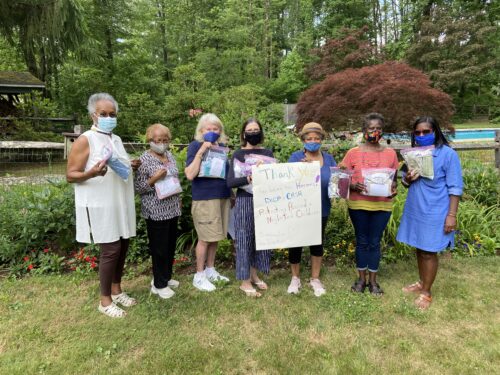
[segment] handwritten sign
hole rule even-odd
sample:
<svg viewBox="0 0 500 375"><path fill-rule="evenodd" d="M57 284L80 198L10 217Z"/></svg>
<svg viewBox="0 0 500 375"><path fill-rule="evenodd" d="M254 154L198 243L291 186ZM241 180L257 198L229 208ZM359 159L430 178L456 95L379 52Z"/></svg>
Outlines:
<svg viewBox="0 0 500 375"><path fill-rule="evenodd" d="M319 161L310 163L289 163L252 166L253 196L256 240L256 249L261 250L307 246L321 244L321 201L320 168Z"/></svg>

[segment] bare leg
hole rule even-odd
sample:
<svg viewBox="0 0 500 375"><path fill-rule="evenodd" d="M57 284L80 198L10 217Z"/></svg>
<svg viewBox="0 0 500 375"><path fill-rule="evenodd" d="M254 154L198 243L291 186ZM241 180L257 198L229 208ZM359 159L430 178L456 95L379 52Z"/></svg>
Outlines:
<svg viewBox="0 0 500 375"><path fill-rule="evenodd" d="M218 242L208 242L207 252L206 259L207 267L213 268L215 265L215 261L216 253L218 245Z"/></svg>
<svg viewBox="0 0 500 375"><path fill-rule="evenodd" d="M438 259L437 254L420 250L416 251L420 252L422 268L420 270L422 282L422 293L431 296L431 288L434 282L437 273L438 267Z"/></svg>
<svg viewBox="0 0 500 375"><path fill-rule="evenodd" d="M296 263L298 264L292 264L290 265L291 267L292 276L299 277L300 275L300 263Z"/></svg>
<svg viewBox="0 0 500 375"><path fill-rule="evenodd" d="M369 272L369 284L370 282L373 286L374 285L376 284L377 272Z"/></svg>
<svg viewBox="0 0 500 375"><path fill-rule="evenodd" d="M203 272L205 267L205 263L207 259L207 251L209 244L208 242L200 240L198 240L198 242L196 246L196 268L197 272Z"/></svg>
<svg viewBox="0 0 500 375"><path fill-rule="evenodd" d="M365 270L358 270L359 278L361 280L366 283L366 275L367 271Z"/></svg>
<svg viewBox="0 0 500 375"><path fill-rule="evenodd" d="M314 279L319 279L321 268L322 260L322 256L311 256L311 278Z"/></svg>

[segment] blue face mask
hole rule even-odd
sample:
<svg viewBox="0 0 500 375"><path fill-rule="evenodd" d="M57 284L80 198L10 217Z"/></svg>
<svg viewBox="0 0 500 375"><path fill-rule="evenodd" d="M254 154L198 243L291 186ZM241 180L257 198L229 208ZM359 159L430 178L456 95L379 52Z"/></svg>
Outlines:
<svg viewBox="0 0 500 375"><path fill-rule="evenodd" d="M98 117L97 120L97 124L99 129L105 132L112 132L113 130L117 125L117 121L116 117Z"/></svg>
<svg viewBox="0 0 500 375"><path fill-rule="evenodd" d="M415 136L415 142L416 142L418 146L429 146L434 144L435 140L435 135L434 133L430 133L425 135L419 136Z"/></svg>
<svg viewBox="0 0 500 375"><path fill-rule="evenodd" d="M311 142L307 143L304 143L304 147L307 151L312 152L317 152L320 148L321 147L321 143L319 142Z"/></svg>
<svg viewBox="0 0 500 375"><path fill-rule="evenodd" d="M214 143L215 142L219 139L220 135L221 134L211 131L206 133L203 136L204 140L208 142Z"/></svg>

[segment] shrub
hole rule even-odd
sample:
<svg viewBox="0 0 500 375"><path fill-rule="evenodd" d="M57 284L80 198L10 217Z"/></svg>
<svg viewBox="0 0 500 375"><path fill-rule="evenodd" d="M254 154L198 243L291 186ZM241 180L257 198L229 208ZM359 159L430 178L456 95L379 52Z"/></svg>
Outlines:
<svg viewBox="0 0 500 375"><path fill-rule="evenodd" d="M53 183L43 186L16 186L4 188L0 192L1 209L0 214L0 238L2 239L0 247L0 263L11 263L19 259L33 249L37 250L49 247L57 251L71 247L74 243L75 233L75 223L73 190L67 183Z"/></svg>
<svg viewBox="0 0 500 375"><path fill-rule="evenodd" d="M352 123L361 124L362 117L369 112L381 112L388 122L384 130L390 132L409 129L411 120L420 115L427 114L437 118L444 127L448 126L453 110L453 105L450 97L442 91L432 88L429 78L422 72L403 63L387 62L382 64L356 69L348 69L329 76L324 80L308 89L301 95L296 108L296 112L298 116L297 125L299 129L307 122L314 121L321 123L325 129L346 128Z"/></svg>

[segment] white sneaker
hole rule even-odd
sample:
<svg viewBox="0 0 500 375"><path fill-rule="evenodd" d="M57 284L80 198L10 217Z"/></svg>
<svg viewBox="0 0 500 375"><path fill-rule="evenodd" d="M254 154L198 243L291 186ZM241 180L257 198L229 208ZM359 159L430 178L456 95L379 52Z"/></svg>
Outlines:
<svg viewBox="0 0 500 375"><path fill-rule="evenodd" d="M179 281L172 279L171 278L168 282L168 286L171 288L178 288L180 284Z"/></svg>
<svg viewBox="0 0 500 375"><path fill-rule="evenodd" d="M293 276L291 280L290 284L287 290L287 293L292 294L298 294L301 287L301 283L300 278Z"/></svg>
<svg viewBox="0 0 500 375"><path fill-rule="evenodd" d="M226 277L220 274L214 269L208 273L206 269L205 270L205 274L208 279L213 282L221 281L224 282L229 282L229 278Z"/></svg>
<svg viewBox="0 0 500 375"><path fill-rule="evenodd" d="M167 287L158 289L153 285L151 288L151 293L159 296L159 297L163 299L167 299L172 297L176 294L175 293L168 285Z"/></svg>
<svg viewBox="0 0 500 375"><path fill-rule="evenodd" d="M204 273L201 275L195 274L193 280L193 286L198 289L202 291L206 291L211 292L209 291L214 291L216 288L208 279Z"/></svg>
<svg viewBox="0 0 500 375"><path fill-rule="evenodd" d="M167 286L171 288L178 288L180 284L179 281L172 279L171 278L168 282ZM152 288L154 285L154 279L152 279L151 284Z"/></svg>
<svg viewBox="0 0 500 375"><path fill-rule="evenodd" d="M316 297L319 297L326 293L326 291L323 285L319 279L311 279L309 283L309 284L312 288Z"/></svg>

